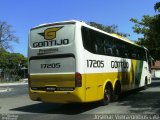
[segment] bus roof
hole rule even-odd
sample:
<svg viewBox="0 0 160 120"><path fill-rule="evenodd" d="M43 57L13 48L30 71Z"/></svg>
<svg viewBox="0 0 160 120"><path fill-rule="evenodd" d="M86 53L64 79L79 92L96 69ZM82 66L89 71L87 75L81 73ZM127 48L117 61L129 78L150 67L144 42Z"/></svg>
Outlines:
<svg viewBox="0 0 160 120"><path fill-rule="evenodd" d="M74 24L78 23L82 25L90 28L100 32L104 33L108 35L119 39L123 41L127 42L131 44L133 44L140 47L143 47L139 45L132 41L127 38L126 38L114 33L109 33L100 29L94 27L89 25L83 21L73 20L69 20L67 21L62 21L50 23L47 23L41 24L35 27L31 28L31 30L37 29L40 28L49 26L54 25L70 24Z"/></svg>
<svg viewBox="0 0 160 120"><path fill-rule="evenodd" d="M81 21L74 20L71 20L67 21L62 21L58 22L48 23L41 24L30 29L32 30L40 28L49 26L53 25L57 25L68 24L74 24L78 22L79 22Z"/></svg>
<svg viewBox="0 0 160 120"><path fill-rule="evenodd" d="M114 33L111 33L111 35L117 38L127 42L138 46L141 47L141 46L132 41L127 38Z"/></svg>

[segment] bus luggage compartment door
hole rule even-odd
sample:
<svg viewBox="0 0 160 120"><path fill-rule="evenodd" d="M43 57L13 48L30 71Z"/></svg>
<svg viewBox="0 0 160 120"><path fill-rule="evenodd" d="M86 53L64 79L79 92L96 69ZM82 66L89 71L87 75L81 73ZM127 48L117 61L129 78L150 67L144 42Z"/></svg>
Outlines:
<svg viewBox="0 0 160 120"><path fill-rule="evenodd" d="M68 57L64 58L52 58L34 59L30 60L30 72L29 70L30 78L30 87L35 88L35 89L42 88L43 90L47 87L51 87L52 86L57 88L57 89L54 90L58 90L58 88L60 88L62 89L65 88L75 87L75 58L73 57Z"/></svg>

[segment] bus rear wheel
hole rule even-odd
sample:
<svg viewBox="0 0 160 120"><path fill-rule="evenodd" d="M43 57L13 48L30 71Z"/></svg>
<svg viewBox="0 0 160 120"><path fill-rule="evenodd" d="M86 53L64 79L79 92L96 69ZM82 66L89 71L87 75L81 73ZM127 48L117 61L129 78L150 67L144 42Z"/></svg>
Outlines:
<svg viewBox="0 0 160 120"><path fill-rule="evenodd" d="M113 94L113 101L117 101L120 97L121 93L121 86L120 82L116 82L115 87Z"/></svg>
<svg viewBox="0 0 160 120"><path fill-rule="evenodd" d="M112 94L111 89L109 86L106 86L104 92L104 96L102 101L101 102L102 105L106 105L110 103Z"/></svg>

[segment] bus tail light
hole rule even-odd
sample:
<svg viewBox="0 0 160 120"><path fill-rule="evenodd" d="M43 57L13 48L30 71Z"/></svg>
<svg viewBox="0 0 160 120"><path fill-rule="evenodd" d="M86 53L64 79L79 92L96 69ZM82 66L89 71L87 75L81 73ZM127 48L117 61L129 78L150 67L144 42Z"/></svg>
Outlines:
<svg viewBox="0 0 160 120"><path fill-rule="evenodd" d="M82 75L80 73L76 72L75 75L75 86L77 87L81 87L82 85Z"/></svg>

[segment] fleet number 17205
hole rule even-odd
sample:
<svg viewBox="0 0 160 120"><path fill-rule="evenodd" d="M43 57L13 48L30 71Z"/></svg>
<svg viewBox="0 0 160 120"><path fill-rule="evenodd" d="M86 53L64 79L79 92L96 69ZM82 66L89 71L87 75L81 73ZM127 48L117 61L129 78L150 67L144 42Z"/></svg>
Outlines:
<svg viewBox="0 0 160 120"><path fill-rule="evenodd" d="M104 66L104 61L102 60L87 60L87 67L90 68L103 68Z"/></svg>

